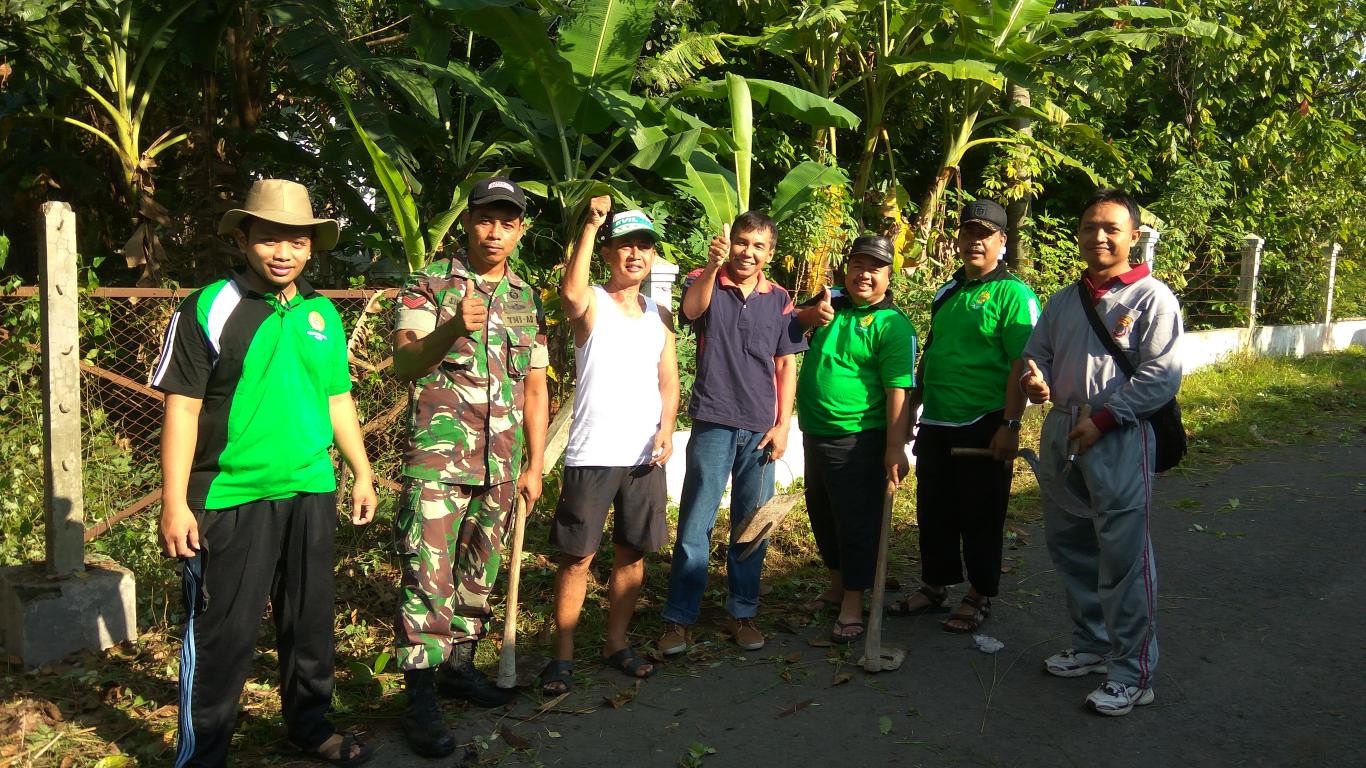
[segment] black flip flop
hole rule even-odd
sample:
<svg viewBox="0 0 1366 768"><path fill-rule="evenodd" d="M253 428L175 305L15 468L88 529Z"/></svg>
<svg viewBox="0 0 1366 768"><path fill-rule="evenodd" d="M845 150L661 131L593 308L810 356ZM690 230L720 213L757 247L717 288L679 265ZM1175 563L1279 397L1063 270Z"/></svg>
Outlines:
<svg viewBox="0 0 1366 768"><path fill-rule="evenodd" d="M836 620L835 624L838 630L831 632L830 637L831 641L838 644L851 644L863 638L865 626L862 621L844 622ZM851 627L858 627L860 631L854 635L846 635L839 631Z"/></svg>
<svg viewBox="0 0 1366 768"><path fill-rule="evenodd" d="M637 679L645 679L651 677L659 668L654 662L637 655L632 648L628 646L604 658L604 663L622 672L628 676ZM649 671L643 674L640 673L641 667L650 666Z"/></svg>
<svg viewBox="0 0 1366 768"><path fill-rule="evenodd" d="M567 693L573 689L573 674L576 668L572 660L551 660L540 674L538 680L543 696L552 697ZM565 687L560 691L553 691L547 690L546 686L554 683L559 683Z"/></svg>

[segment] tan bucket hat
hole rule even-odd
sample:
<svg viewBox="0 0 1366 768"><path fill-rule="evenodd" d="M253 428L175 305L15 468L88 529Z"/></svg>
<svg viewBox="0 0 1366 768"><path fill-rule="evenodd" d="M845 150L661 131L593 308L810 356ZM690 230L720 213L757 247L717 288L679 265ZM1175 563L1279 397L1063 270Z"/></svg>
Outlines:
<svg viewBox="0 0 1366 768"><path fill-rule="evenodd" d="M246 197L244 207L227 211L219 222L218 234L228 234L238 228L243 218L249 216L289 226L314 226L314 247L319 250L328 250L335 246L339 238L340 230L337 220L314 218L311 204L307 189L297 182L279 179L265 179L254 182Z"/></svg>

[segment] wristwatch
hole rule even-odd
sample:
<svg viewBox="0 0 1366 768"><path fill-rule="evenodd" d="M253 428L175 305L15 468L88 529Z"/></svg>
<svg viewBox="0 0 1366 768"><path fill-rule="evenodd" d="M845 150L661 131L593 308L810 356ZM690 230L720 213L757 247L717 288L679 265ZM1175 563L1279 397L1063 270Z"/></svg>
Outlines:
<svg viewBox="0 0 1366 768"><path fill-rule="evenodd" d="M1002 419L1001 426L1011 431L1016 432L1020 431L1021 427L1021 421L1018 419Z"/></svg>

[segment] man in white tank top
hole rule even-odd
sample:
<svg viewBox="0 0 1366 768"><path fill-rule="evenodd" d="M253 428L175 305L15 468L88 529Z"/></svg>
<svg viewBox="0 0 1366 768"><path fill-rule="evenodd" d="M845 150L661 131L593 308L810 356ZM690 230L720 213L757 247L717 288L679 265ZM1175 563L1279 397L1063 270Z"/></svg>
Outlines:
<svg viewBox="0 0 1366 768"><path fill-rule="evenodd" d="M545 695L558 695L572 688L574 633L585 597L588 569L601 542L609 507L615 509L613 525L614 560L609 585L609 612L604 651L605 661L629 676L642 679L654 674L654 664L636 655L627 642L627 630L644 577L643 555L667 543L665 464L672 453L672 435L679 397L672 314L639 291L654 265L658 235L648 217L638 210L614 214L600 250L610 276L605 286L589 285L590 263L595 240L608 219L612 198L604 196L591 199L584 227L564 271L560 292L564 312L573 327L577 383L562 491L551 528L550 543L557 551L554 615L557 629L552 659L539 678Z"/></svg>

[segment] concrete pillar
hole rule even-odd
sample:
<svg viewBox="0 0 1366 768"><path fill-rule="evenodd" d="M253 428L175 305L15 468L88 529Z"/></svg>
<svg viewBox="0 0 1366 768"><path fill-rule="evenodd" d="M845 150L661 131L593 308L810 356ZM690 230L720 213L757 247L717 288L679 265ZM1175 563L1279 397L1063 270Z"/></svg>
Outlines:
<svg viewBox="0 0 1366 768"><path fill-rule="evenodd" d="M46 563L50 574L61 577L76 573L84 568L84 527L81 455L81 422L76 232L75 214L68 203L49 202L42 205L43 233L40 266L41 325L43 370Z"/></svg>
<svg viewBox="0 0 1366 768"><path fill-rule="evenodd" d="M66 202L50 202L42 205L43 231L40 270L41 345L43 373L46 562L0 568L0 640L6 653L19 658L24 667L35 667L77 651L99 649L137 638L135 584L132 573L108 561L85 564L81 436L77 262L74 212Z"/></svg>
<svg viewBox="0 0 1366 768"><path fill-rule="evenodd" d="M1142 263L1146 263L1150 270L1155 270L1155 254L1158 241L1161 233L1148 225L1140 225L1139 230L1139 238L1137 244L1138 250Z"/></svg>
<svg viewBox="0 0 1366 768"><path fill-rule="evenodd" d="M1241 262L1239 296L1239 301L1246 309L1248 316L1248 326L1249 331L1254 327L1256 320L1256 289L1260 266L1260 260L1265 240L1255 234L1249 233L1243 237L1241 248Z"/></svg>
<svg viewBox="0 0 1366 768"><path fill-rule="evenodd" d="M648 279L649 295L656 303L673 311L672 296L673 286L677 279L680 267L657 256Z"/></svg>
<svg viewBox="0 0 1366 768"><path fill-rule="evenodd" d="M1341 245L1335 242L1323 246L1322 251L1327 262L1327 278L1324 291L1324 307L1322 321L1325 325L1332 323L1332 308L1335 285L1336 262L1341 251Z"/></svg>

